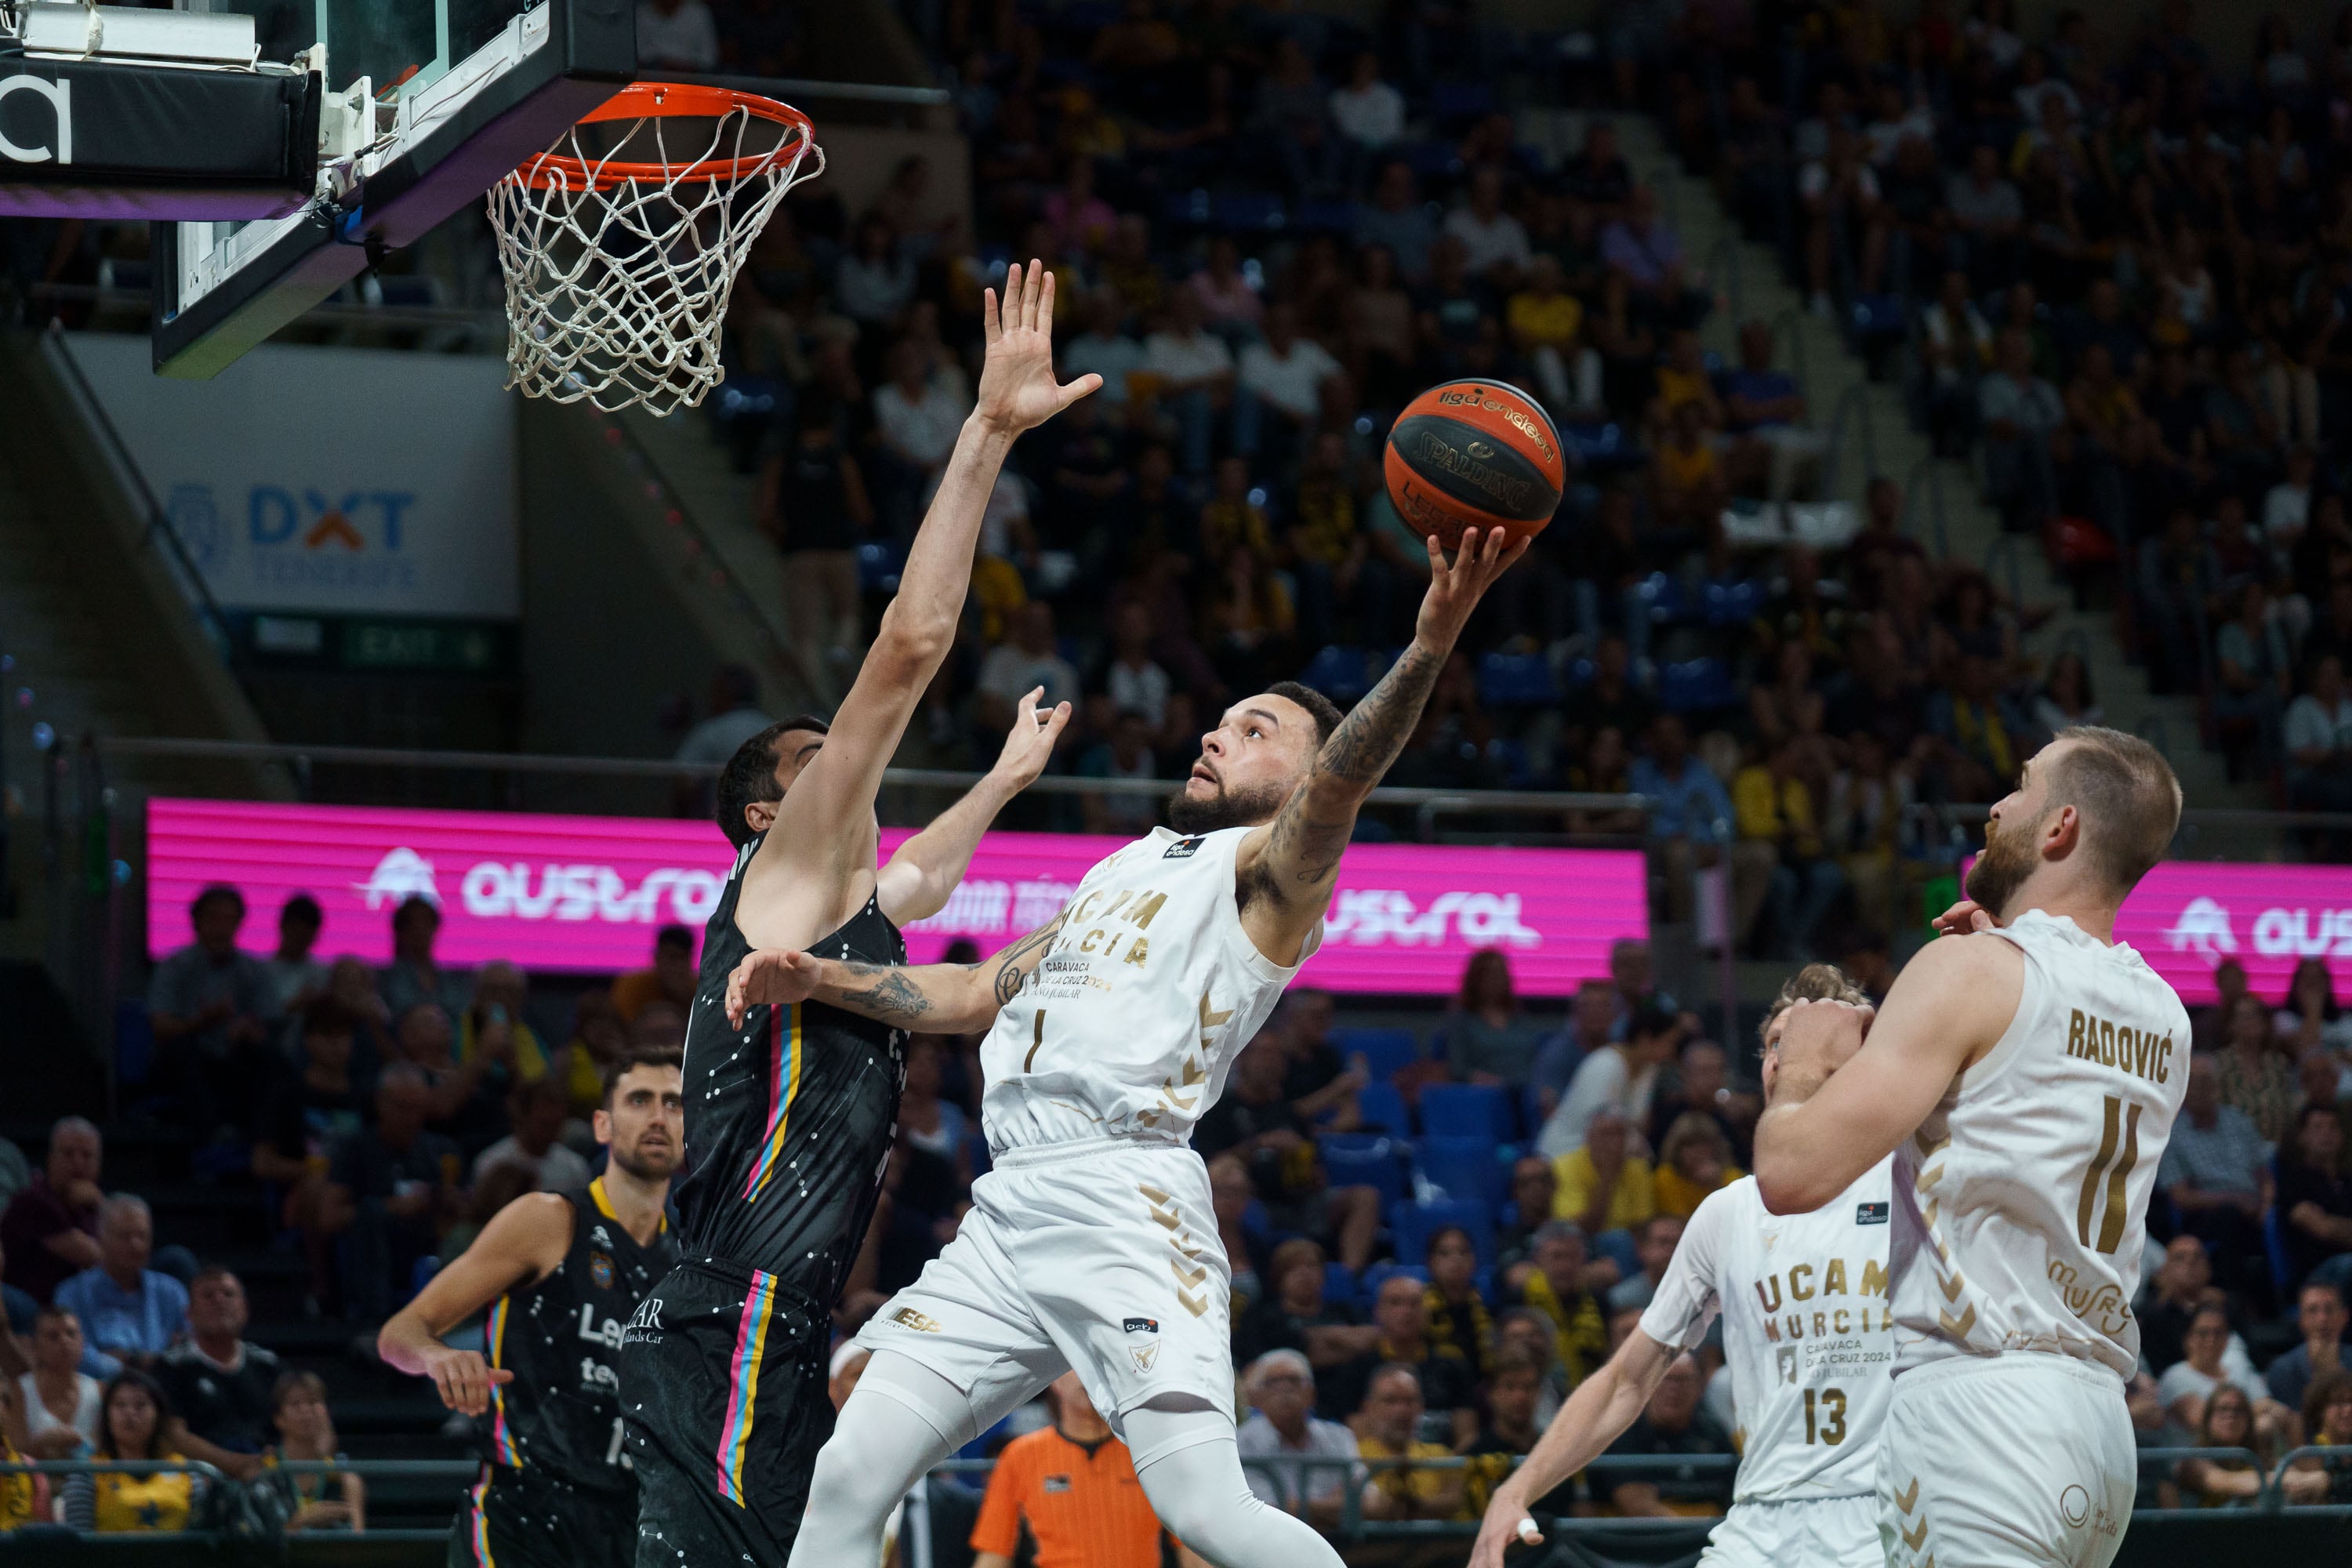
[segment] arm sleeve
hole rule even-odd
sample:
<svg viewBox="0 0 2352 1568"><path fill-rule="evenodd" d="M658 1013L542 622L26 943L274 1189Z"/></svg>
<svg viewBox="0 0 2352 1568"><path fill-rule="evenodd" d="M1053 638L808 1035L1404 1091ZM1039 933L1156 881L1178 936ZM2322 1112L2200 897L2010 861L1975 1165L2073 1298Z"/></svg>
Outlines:
<svg viewBox="0 0 2352 1568"><path fill-rule="evenodd" d="M95 1531L95 1508L94 1478L86 1474L70 1476L66 1481L62 1502L64 1521L68 1528L84 1532Z"/></svg>
<svg viewBox="0 0 2352 1568"><path fill-rule="evenodd" d="M1729 1206L1721 1192L1708 1196L1693 1214L1656 1292L1641 1318L1641 1330L1662 1345L1689 1349L1699 1343L1721 1307L1717 1284Z"/></svg>
<svg viewBox="0 0 2352 1568"><path fill-rule="evenodd" d="M1026 1466L1021 1455L1009 1453L1002 1456L990 1476L970 1542L973 1552L1013 1556L1018 1548L1021 1524L1020 1500Z"/></svg>

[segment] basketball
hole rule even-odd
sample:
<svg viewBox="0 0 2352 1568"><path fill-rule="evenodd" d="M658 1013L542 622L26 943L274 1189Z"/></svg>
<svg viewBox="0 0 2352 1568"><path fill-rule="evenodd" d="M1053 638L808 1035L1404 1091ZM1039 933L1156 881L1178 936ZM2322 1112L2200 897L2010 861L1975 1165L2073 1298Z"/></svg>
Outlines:
<svg viewBox="0 0 2352 1568"><path fill-rule="evenodd" d="M1539 402L1517 387L1500 382L1463 380L1443 384L1423 393L1402 410L1391 431L1383 458L1387 489L1402 520L1419 536L1435 535L1447 551L1455 548L1465 528L1504 529L1513 542L1538 534L1549 524L1561 499L1565 469L1558 430Z"/></svg>

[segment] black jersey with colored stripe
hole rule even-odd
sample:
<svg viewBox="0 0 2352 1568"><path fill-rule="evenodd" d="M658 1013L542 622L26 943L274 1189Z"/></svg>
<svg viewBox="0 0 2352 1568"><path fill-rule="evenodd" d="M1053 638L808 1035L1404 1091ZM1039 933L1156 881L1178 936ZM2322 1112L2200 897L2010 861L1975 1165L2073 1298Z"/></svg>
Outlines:
<svg viewBox="0 0 2352 1568"><path fill-rule="evenodd" d="M485 1325L489 1364L514 1372L513 1381L494 1391L492 1405L476 1423L485 1456L495 1464L523 1468L589 1489L614 1492L634 1490L629 1459L623 1447L617 1368L623 1332L646 1297L678 1260L677 1244L667 1222L649 1245L640 1246L614 1215L599 1178L586 1188L562 1193L573 1210L572 1241L560 1266L534 1284L517 1286L493 1302Z"/></svg>
<svg viewBox="0 0 2352 1568"><path fill-rule="evenodd" d="M723 1006L728 978L751 948L733 919L743 872L761 840L742 850L706 928L697 994L688 1023L684 1067L688 1176L676 1190L685 1252L774 1274L829 1309L835 1303L872 1216L894 1131L904 1075L904 1036L893 1027L816 1003L749 1008L740 1027L730 1027ZM871 897L850 920L807 948L824 958L903 964L907 952L900 933Z"/></svg>

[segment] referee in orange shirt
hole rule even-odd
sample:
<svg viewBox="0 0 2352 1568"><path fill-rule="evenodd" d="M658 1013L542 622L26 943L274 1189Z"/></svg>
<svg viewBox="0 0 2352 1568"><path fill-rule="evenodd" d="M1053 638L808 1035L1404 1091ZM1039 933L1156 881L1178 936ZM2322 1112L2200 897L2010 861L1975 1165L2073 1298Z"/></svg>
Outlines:
<svg viewBox="0 0 2352 1568"><path fill-rule="evenodd" d="M1166 1534L1145 1496L1126 1447L1097 1412L1075 1373L1064 1373L1046 1392L1055 1416L1054 1425L1015 1439L1002 1451L989 1480L971 1540L975 1568L1010 1568L1024 1531L1034 1544L1034 1568L1160 1568L1171 1560L1181 1568L1208 1568L1203 1561Z"/></svg>

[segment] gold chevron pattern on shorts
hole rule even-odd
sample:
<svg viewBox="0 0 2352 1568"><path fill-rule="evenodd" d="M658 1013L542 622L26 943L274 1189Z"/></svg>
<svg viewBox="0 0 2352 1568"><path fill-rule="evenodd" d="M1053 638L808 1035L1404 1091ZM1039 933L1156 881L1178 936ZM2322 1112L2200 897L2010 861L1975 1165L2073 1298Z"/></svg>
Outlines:
<svg viewBox="0 0 2352 1568"><path fill-rule="evenodd" d="M1899 1532L1906 1549L1916 1552L1924 1542L1927 1533L1927 1521L1922 1518L1915 1529L1902 1529Z"/></svg>
<svg viewBox="0 0 2352 1568"><path fill-rule="evenodd" d="M1964 1341L1975 1326L1976 1317L1974 1307L1970 1304L1956 1320L1950 1313L1939 1310L1938 1320L1941 1329L1955 1339Z"/></svg>
<svg viewBox="0 0 2352 1568"><path fill-rule="evenodd" d="M1919 1490L1919 1483L1916 1475L1909 1482L1907 1489L1896 1492L1894 1499L1899 1510L1906 1514L1912 1512L1916 1502Z"/></svg>
<svg viewBox="0 0 2352 1568"><path fill-rule="evenodd" d="M1137 1191L1146 1198L1151 1219L1171 1233L1169 1241L1176 1255L1169 1260L1177 1282L1177 1301L1196 1319L1205 1313L1209 1301L1208 1293L1202 1288L1208 1279L1209 1269L1197 1261L1205 1250L1205 1244L1195 1242L1184 1226L1174 1196L1148 1184L1139 1184Z"/></svg>
<svg viewBox="0 0 2352 1568"><path fill-rule="evenodd" d="M1965 1288L1965 1279L1956 1271L1948 1280L1938 1279L1939 1288L1948 1301L1957 1302L1961 1292Z"/></svg>

